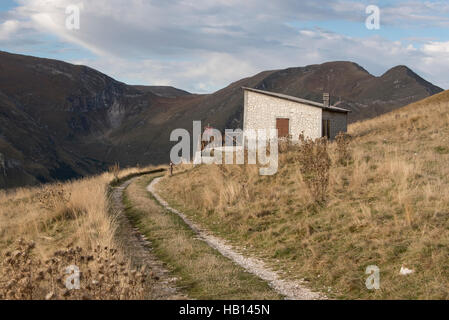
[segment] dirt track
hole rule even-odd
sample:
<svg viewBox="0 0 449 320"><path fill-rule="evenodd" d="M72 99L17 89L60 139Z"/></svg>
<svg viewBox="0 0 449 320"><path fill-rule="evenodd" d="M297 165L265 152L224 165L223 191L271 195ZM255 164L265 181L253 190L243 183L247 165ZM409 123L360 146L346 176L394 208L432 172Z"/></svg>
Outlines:
<svg viewBox="0 0 449 320"><path fill-rule="evenodd" d="M164 208L178 215L197 235L201 239L213 248L217 250L224 256L230 259L242 267L247 271L268 282L273 289L290 300L316 300L327 299L324 295L312 291L304 286L301 282L295 281L289 281L281 279L278 273L266 267L262 261L250 257L246 257L237 251L223 240L214 236L208 231L203 229L188 219L186 215L170 206L155 190L156 184L163 178L156 178L148 185L147 189L157 200Z"/></svg>
<svg viewBox="0 0 449 320"><path fill-rule="evenodd" d="M163 300L170 300L189 299L185 295L181 294L175 285L175 280L166 269L161 261L156 258L151 252L151 243L146 240L138 230L132 226L125 214L125 207L123 203L123 195L124 191L137 177L125 181L120 186L112 188L111 199L111 210L117 218L119 227L117 231L117 235L125 253L131 260L134 265L139 267L145 265L151 270L153 281L150 287L150 291L148 294L148 299Z"/></svg>

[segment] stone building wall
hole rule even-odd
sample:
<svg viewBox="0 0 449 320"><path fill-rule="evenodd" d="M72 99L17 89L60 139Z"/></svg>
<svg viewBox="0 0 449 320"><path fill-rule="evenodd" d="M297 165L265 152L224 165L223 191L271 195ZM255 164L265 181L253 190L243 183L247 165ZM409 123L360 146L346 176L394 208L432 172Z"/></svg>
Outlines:
<svg viewBox="0 0 449 320"><path fill-rule="evenodd" d="M341 132L347 132L347 114L345 113L335 112L324 110L323 111L323 120L331 120L331 128L330 133L331 139L333 139Z"/></svg>
<svg viewBox="0 0 449 320"><path fill-rule="evenodd" d="M322 115L322 109L304 104L266 95L259 93L246 90L244 98L244 131L250 129L276 129L276 118L288 118L290 123L290 128L289 132L294 140L298 140L300 134L304 131L304 135L313 139L321 137Z"/></svg>

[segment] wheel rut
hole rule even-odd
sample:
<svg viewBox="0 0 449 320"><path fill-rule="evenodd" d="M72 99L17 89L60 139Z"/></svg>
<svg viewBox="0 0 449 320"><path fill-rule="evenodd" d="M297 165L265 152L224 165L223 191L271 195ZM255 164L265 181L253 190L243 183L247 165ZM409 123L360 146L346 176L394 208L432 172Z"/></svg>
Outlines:
<svg viewBox="0 0 449 320"><path fill-rule="evenodd" d="M224 256L232 260L233 262L242 267L248 272L253 274L265 281L277 292L289 300L322 300L327 299L325 295L313 291L306 287L299 281L291 281L282 279L278 273L265 266L264 262L258 259L246 256L240 253L233 247L224 240L212 235L209 231L202 228L189 219L185 214L173 208L156 192L155 187L163 178L159 177L152 180L147 189L161 205L166 209L177 215L196 233L197 237L204 241L211 247L215 249Z"/></svg>
<svg viewBox="0 0 449 320"><path fill-rule="evenodd" d="M151 271L153 281L150 288L148 295L151 299L160 300L173 300L188 299L188 297L181 293L175 284L176 280L170 273L164 265L152 252L152 247L150 242L141 234L137 228L133 226L131 222L127 217L125 213L125 206L123 203L123 196L126 189L131 183L135 181L138 177L134 177L126 181L119 186L112 188L110 200L111 210L117 220L118 224L117 236L119 237L122 248L131 261L134 266L147 266Z"/></svg>

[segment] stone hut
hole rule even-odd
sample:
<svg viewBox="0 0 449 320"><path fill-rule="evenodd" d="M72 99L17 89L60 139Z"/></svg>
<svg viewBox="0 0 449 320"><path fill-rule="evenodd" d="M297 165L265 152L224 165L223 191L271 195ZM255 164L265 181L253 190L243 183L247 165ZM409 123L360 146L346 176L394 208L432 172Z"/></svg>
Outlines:
<svg viewBox="0 0 449 320"><path fill-rule="evenodd" d="M290 137L295 141L299 140L299 136L302 132L307 137L314 139L322 137L326 137L331 140L335 138L340 132L347 132L347 121L349 110L329 105L329 94L324 94L322 103L307 100L287 95L244 87L244 118L243 131L251 129L278 129L278 137Z"/></svg>

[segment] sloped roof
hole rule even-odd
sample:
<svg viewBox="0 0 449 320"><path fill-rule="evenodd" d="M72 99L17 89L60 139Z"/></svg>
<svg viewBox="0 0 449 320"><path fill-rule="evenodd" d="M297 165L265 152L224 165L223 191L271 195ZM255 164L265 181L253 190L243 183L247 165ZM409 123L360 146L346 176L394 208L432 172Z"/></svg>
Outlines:
<svg viewBox="0 0 449 320"><path fill-rule="evenodd" d="M245 87L242 87L243 90L249 91L266 95L278 98L295 102L308 105L310 106L317 107L328 111L346 113L352 112L349 110L333 106L327 107L325 107L323 103L319 103L317 102L304 99L291 96L283 94L266 91L262 90Z"/></svg>

